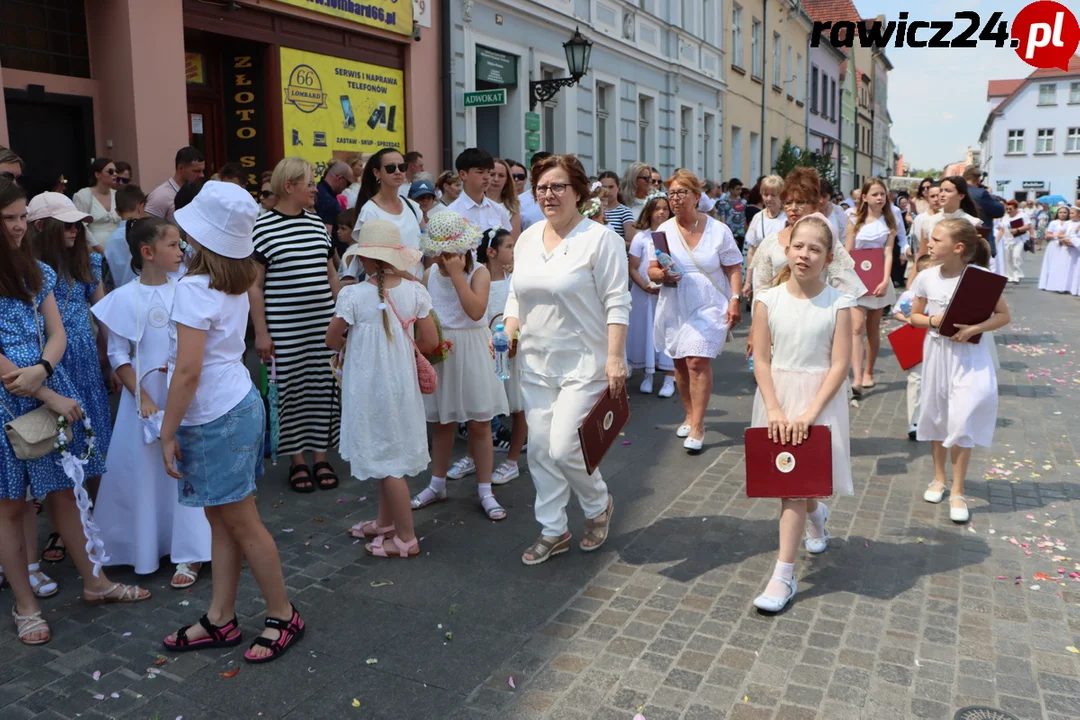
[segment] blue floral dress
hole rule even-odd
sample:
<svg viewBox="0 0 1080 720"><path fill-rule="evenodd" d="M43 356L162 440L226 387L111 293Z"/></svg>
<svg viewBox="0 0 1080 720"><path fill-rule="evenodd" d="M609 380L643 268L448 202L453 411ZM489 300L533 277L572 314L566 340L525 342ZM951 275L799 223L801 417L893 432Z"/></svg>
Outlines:
<svg viewBox="0 0 1080 720"><path fill-rule="evenodd" d="M96 436L95 453L85 468L87 478L104 474L106 464L105 458L110 444L112 424L108 394L101 372L97 343L90 322L90 300L102 277L102 256L97 253L91 253L91 264L94 282L87 283L58 279L54 292L67 337L67 345L62 365L73 384Z"/></svg>
<svg viewBox="0 0 1080 720"><path fill-rule="evenodd" d="M0 499L24 499L29 485L34 496L40 498L51 492L71 489L74 485L61 468L58 453L51 453L39 459L28 461L17 460L5 433L0 433ZM36 328L34 309L28 304L14 298L0 296L0 352L19 368L33 366L42 359L39 338L44 338L44 321L38 312ZM12 395L0 383L0 417L5 423L40 406L41 402L33 398ZM62 367L58 367L52 377L46 380L45 385L60 395L71 398L78 397L75 388ZM56 283L56 274L51 268L39 262L44 277L42 287L33 300L38 308L53 291ZM86 440L81 423L76 423L73 429L73 439L69 446L70 450L80 455L86 451Z"/></svg>

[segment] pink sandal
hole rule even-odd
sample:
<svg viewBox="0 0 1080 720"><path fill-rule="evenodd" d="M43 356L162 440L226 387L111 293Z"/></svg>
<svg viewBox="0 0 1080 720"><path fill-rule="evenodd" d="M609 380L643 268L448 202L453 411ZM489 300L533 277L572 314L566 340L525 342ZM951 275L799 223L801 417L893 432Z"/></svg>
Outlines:
<svg viewBox="0 0 1080 720"><path fill-rule="evenodd" d="M415 538L411 541L407 543L401 541L396 536L389 538L397 550L397 554L389 554L384 546L388 536L378 536L373 542L366 545L364 550L371 556L385 558L409 558L418 557L420 553L418 539Z"/></svg>
<svg viewBox="0 0 1080 720"><path fill-rule="evenodd" d="M393 524L385 527L378 526L376 520L370 520L355 524L348 532L349 536L359 539L366 539L371 540L381 536L385 536L389 537L394 535L395 529Z"/></svg>

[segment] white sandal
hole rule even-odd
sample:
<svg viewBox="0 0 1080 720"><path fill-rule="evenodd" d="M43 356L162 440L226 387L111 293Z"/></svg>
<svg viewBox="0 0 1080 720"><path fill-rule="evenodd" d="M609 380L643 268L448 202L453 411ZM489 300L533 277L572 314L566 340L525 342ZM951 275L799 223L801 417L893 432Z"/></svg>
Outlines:
<svg viewBox="0 0 1080 720"><path fill-rule="evenodd" d="M47 644L51 639L51 631L48 624L43 618L40 610L30 615L19 615L14 606L11 613L17 627L18 637L19 641L28 646L35 646ZM29 635L41 631L45 631L47 635L44 639L32 641L24 639Z"/></svg>
<svg viewBox="0 0 1080 720"><path fill-rule="evenodd" d="M48 598L56 595L59 591L58 584L41 570L39 562L28 565L28 578L33 592L39 598Z"/></svg>
<svg viewBox="0 0 1080 720"><path fill-rule="evenodd" d="M178 563L175 570L171 584L171 587L177 589L185 589L191 586L197 581L201 567L201 563L199 570L193 570L190 563ZM176 583L176 577L181 577L189 581L185 583Z"/></svg>

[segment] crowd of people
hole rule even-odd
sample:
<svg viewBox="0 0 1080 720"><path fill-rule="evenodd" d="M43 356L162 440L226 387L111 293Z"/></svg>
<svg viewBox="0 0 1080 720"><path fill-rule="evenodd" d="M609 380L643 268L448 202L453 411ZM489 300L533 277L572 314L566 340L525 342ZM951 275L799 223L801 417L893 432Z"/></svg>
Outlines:
<svg viewBox="0 0 1080 720"><path fill-rule="evenodd" d="M608 539L616 503L599 470L588 471L577 429L602 394L621 395L633 370L644 371L639 393L679 398L686 415L674 433L691 455L703 450L715 360L747 311L753 319L746 354L758 386L751 425L767 428L773 441L801 445L815 424L831 427L833 493L850 496L849 403L872 391L885 316L927 330L923 363L909 372L909 437L933 445L935 476L923 498L937 504L950 491L950 519L969 520L963 485L972 448L991 444L998 403L993 332L1010 322L1004 298L987 321L941 337L942 314L969 264L1015 276L1022 271L1024 243L1040 223L1011 202L1006 209L965 176L924 181L913 199L871 177L847 199L809 167L760 178L748 189L738 178L717 185L680 168L667 178L644 162L590 176L575 156L536 152L528 166L469 147L438 177L426 172L422 155L390 148L331 161L321 179L302 158L286 158L261 176L257 199L247 190L248 172L232 162L208 180L201 152L188 146L176 153L174 174L147 194L106 157L92 162L90 183L71 198L51 190L27 198L19 157L0 148L0 398L10 429L1 440L0 558L16 599L13 614L21 642L41 645L52 637L36 601L58 591L39 563L36 502L44 498L51 532L44 560L74 559L89 603L131 603L150 599L149 591L109 581L103 566L130 565L140 574L155 573L166 555L175 564L172 586L186 589L210 561L215 592L206 615L163 640L171 651L229 647L243 641L235 615L237 581L246 560L267 602L266 629L245 654L252 663L276 659L303 636L305 622L288 598L277 550L252 500L268 446L289 459L288 486L298 494L330 490L342 483L329 451L337 450L352 479L378 481L378 515L349 529L375 558L412 558L421 554L412 514L449 497L448 480L476 475L478 509L492 522L508 517L494 489L518 478L520 457L527 452L540 534L520 559L533 566L572 549L566 507L574 494L586 516L577 548L596 552ZM828 549L828 506L816 499L784 498L780 508L780 551L756 607L778 613L797 592L794 564L800 542L813 554ZM1080 253L1080 210L1054 219L1043 235L1057 253ZM276 382L273 403L261 397L245 359L251 349ZM875 287L865 286L852 255L868 252L879 255L885 272ZM513 340L506 380L497 376L492 334L498 328ZM426 475L426 487L412 495L405 478ZM109 392L122 394L117 415L110 414ZM455 436L466 440L466 455L454 458Z"/></svg>

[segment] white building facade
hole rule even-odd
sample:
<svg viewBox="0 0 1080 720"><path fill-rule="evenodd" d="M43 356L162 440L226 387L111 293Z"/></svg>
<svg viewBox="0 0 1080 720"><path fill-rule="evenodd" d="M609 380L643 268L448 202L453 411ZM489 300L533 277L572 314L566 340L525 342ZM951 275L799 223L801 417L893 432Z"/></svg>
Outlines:
<svg viewBox="0 0 1080 720"><path fill-rule="evenodd" d="M994 106L986 121L980 139L983 163L989 174L987 186L1006 199L1030 200L1046 194L1060 195L1074 203L1080 200L1080 57L1074 57L1068 71L1057 69L1039 70L1018 84L1002 99L995 95L1006 81L991 81L988 99Z"/></svg>
<svg viewBox="0 0 1080 720"><path fill-rule="evenodd" d="M538 150L576 153L590 174L609 169L622 174L629 163L640 159L658 168L665 176L677 167L688 167L703 177L719 177L722 166L724 93L721 0L682 2L647 0L632 5L620 0L485 0L452 0L450 16L453 84L452 143L454 156L466 147L481 146L495 155L525 162ZM577 29L593 43L589 70L577 85L560 89L551 99L531 106L530 82L568 77L563 45ZM505 88L506 105L466 108L465 93Z"/></svg>

